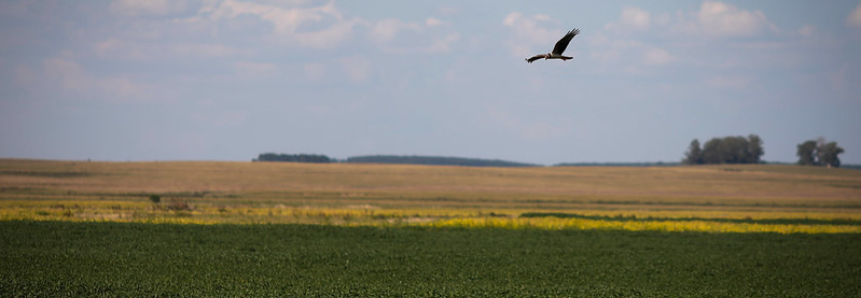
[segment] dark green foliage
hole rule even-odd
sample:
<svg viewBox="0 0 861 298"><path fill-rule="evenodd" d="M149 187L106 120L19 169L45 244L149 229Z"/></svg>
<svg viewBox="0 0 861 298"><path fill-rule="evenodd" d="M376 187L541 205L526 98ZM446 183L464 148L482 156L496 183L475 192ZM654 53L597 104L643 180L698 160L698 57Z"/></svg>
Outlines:
<svg viewBox="0 0 861 298"><path fill-rule="evenodd" d="M687 222L691 221L710 222L744 223L757 224L771 224L794 225L836 225L857 226L861 225L861 221L846 219L811 219L807 218L791 219L757 219L709 218L690 217L676 218L662 218L627 216L612 216L590 215L585 215L573 213L554 213L532 212L520 214L520 217L527 218L555 217L558 218L575 218L608 221L649 221L672 222Z"/></svg>
<svg viewBox="0 0 861 298"><path fill-rule="evenodd" d="M821 165L833 167L840 167L841 162L838 155L843 153L844 149L838 146L836 142L831 142L827 143L823 142L817 149L819 157L819 162Z"/></svg>
<svg viewBox="0 0 861 298"><path fill-rule="evenodd" d="M702 151L698 139L694 139L689 146L688 150L685 154L685 158L683 161L684 164L692 165L697 164L702 164L703 162Z"/></svg>
<svg viewBox="0 0 861 298"><path fill-rule="evenodd" d="M698 140L694 139L691 143L683 161L686 164L754 164L762 162L761 157L764 153L762 138L754 134L750 134L747 138L741 136L718 138L714 138L708 141L704 144L702 149L700 149Z"/></svg>
<svg viewBox="0 0 861 298"><path fill-rule="evenodd" d="M749 145L747 152L750 159L750 163L761 163L761 156L764 155L763 142L759 136L755 134L748 135L748 147Z"/></svg>
<svg viewBox="0 0 861 298"><path fill-rule="evenodd" d="M450 157L422 156L404 156L382 155L374 155L372 156L365 156L349 157L347 160L348 163L375 163L398 164L436 165L470 166L483 167L530 167L539 165L498 160L494 160L470 158Z"/></svg>
<svg viewBox="0 0 861 298"><path fill-rule="evenodd" d="M150 201L156 204L160 203L161 199L161 197L160 196L156 194L153 194L149 196Z"/></svg>
<svg viewBox="0 0 861 298"><path fill-rule="evenodd" d="M336 161L325 155L301 154L286 154L266 153L262 153L253 161L258 161L262 162L266 161L283 162L292 162L315 163L328 163Z"/></svg>
<svg viewBox="0 0 861 298"><path fill-rule="evenodd" d="M799 157L798 164L801 165L817 165L817 160L816 156L817 156L816 152L817 142L812 140L809 140L797 146L797 156Z"/></svg>
<svg viewBox="0 0 861 298"><path fill-rule="evenodd" d="M809 140L797 146L797 155L799 159L797 163L800 165L815 165L833 167L841 167L841 162L838 155L844 153L844 149L838 146L836 142L827 142L824 138L820 138L817 140Z"/></svg>
<svg viewBox="0 0 861 298"><path fill-rule="evenodd" d="M0 293L6 297L432 297L861 297L861 237L853 234L818 235L664 233L654 232L517 230L493 229L360 228L292 225L209 226L102 223L0 222Z"/></svg>

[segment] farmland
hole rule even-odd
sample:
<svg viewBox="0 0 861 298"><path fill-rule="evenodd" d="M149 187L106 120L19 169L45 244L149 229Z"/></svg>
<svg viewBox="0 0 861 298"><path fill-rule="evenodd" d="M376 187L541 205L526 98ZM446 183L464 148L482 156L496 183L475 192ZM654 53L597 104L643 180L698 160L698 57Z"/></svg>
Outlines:
<svg viewBox="0 0 861 298"><path fill-rule="evenodd" d="M212 162L147 162L125 163L16 160L0 160L0 220L100 221L176 223L283 223L349 225L429 225L581 228L598 227L634 230L809 232L858 232L861 219L861 171L791 166L752 165L687 167L577 167L485 168L389 165ZM561 213L578 215L574 217L525 217L521 214ZM157 205L148 199L153 195L160 196Z"/></svg>
<svg viewBox="0 0 861 298"><path fill-rule="evenodd" d="M128 296L181 297L197 296L412 297L851 297L861 295L861 171L778 165L734 165L678 167L561 167L483 168L363 164L318 164L219 162L103 162L13 160L0 160L0 259L0 292L12 296Z"/></svg>

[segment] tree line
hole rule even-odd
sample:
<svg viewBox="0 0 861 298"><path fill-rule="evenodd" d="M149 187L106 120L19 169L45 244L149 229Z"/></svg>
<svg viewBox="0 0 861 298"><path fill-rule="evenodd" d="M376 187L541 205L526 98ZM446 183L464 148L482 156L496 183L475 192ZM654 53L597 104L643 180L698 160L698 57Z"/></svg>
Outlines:
<svg viewBox="0 0 861 298"><path fill-rule="evenodd" d="M291 162L314 163L326 163L335 162L335 160L330 158L326 155L306 154L285 154L266 153L259 154L258 158L251 160L257 162Z"/></svg>
<svg viewBox="0 0 861 298"><path fill-rule="evenodd" d="M479 167L526 167L539 166L535 164L523 163L500 160L496 160L472 158L451 157L429 156L406 156L384 155L372 155L366 156L349 157L345 162L352 163L378 163L401 164L434 165L474 166Z"/></svg>
<svg viewBox="0 0 861 298"><path fill-rule="evenodd" d="M762 162L761 157L764 153L763 142L757 134L752 134L747 137L739 136L729 136L721 138L713 138L700 147L699 139L694 139L690 144L681 163L690 165L701 164L754 164ZM844 149L838 146L836 142L827 142L823 137L816 140L809 140L797 145L797 155L799 159L796 164L818 166L839 167L841 163L838 155L843 153Z"/></svg>
<svg viewBox="0 0 861 298"><path fill-rule="evenodd" d="M721 138L714 138L706 142L701 148L698 139L694 139L691 143L683 161L684 164L748 164L761 162L761 157L764 153L762 138L754 134L752 134L747 137L739 136L729 136Z"/></svg>
<svg viewBox="0 0 861 298"><path fill-rule="evenodd" d="M400 164L435 165L473 166L480 167L526 167L541 166L535 164L498 160L471 158L428 156L373 155L350 157L345 160L340 160L323 155L311 154L289 154L261 153L253 162L291 162L314 163L377 163ZM701 164L754 164L763 162L761 158L764 153L763 141L757 134L751 134L746 137L742 136L730 136L711 139L701 146L699 139L694 139L685 153L682 164L694 165ZM828 142L823 138L805 141L797 146L798 165L841 167L839 155L845 152L836 142ZM597 164L567 164L563 163L555 166L588 165L599 165ZM619 164L631 166L631 164ZM664 165L660 163L655 165Z"/></svg>
<svg viewBox="0 0 861 298"><path fill-rule="evenodd" d="M522 167L539 166L535 164L523 163L500 160L496 160L472 158L429 156L407 156L385 155L374 155L350 157L345 160L340 160L323 155L303 154L288 154L262 153L253 162L290 162L313 163L375 163L398 164L435 165L471 166L480 167Z"/></svg>

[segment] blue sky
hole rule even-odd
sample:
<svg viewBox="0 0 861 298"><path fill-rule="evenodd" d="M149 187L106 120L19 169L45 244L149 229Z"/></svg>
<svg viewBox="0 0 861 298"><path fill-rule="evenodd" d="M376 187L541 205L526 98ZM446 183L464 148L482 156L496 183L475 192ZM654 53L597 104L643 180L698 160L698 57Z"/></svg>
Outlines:
<svg viewBox="0 0 861 298"><path fill-rule="evenodd" d="M337 158L369 154L426 155L490 158L536 163L678 161L694 137L702 142L715 137L757 134L764 140L765 160L795 162L796 144L821 137L838 142L847 151L840 157L844 163L861 164L861 1L542 1L316 1L156 0L152 1L0 1L0 157L57 159L130 160L249 160L264 152L323 154ZM565 52L576 59L524 62L531 55L549 52L558 38L573 27L582 30Z"/></svg>

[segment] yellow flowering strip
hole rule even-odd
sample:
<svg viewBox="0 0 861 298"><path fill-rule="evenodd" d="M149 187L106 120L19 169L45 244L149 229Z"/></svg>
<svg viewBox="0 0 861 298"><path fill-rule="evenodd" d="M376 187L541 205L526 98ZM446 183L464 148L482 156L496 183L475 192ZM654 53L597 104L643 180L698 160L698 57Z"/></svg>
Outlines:
<svg viewBox="0 0 861 298"><path fill-rule="evenodd" d="M524 211L510 210L493 211L468 209L376 209L359 206L348 208L326 208L294 207L281 205L271 206L223 206L207 204L177 205L184 208L172 208L165 204L156 205L149 202L133 201L79 200L74 201L34 200L0 200L0 221L21 220L86 222L124 222L186 224L217 224L221 223L242 224L312 224L354 226L416 226L446 228L486 228L562 230L566 229L587 230L592 229L605 230L686 232L739 233L761 232L778 233L861 233L861 224L809 224L803 221L797 224L763 223L756 220L797 219L860 221L861 217L858 213L785 212L707 211L661 211L577 210L578 215L603 216L607 218L516 217ZM722 219L744 219L744 222L727 221ZM629 220L615 220L616 215Z"/></svg>
<svg viewBox="0 0 861 298"><path fill-rule="evenodd" d="M827 225L776 224L740 223L701 221L620 221L546 217L544 218L461 218L441 220L417 225L435 227L486 228L525 229L540 229L561 230L566 229L587 230L592 229L607 230L648 231L685 232L745 233L766 232L785 234L794 233L861 233L861 226Z"/></svg>

